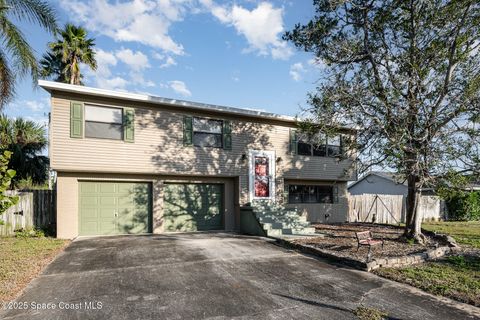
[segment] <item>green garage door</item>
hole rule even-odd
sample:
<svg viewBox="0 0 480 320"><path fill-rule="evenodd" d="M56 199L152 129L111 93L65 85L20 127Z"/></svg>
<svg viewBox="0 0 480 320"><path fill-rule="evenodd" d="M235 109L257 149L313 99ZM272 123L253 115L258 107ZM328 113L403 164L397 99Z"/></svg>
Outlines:
<svg viewBox="0 0 480 320"><path fill-rule="evenodd" d="M79 182L79 235L105 235L126 234L145 233L150 232L151 210L151 189L150 184L146 183L108 182Z"/></svg>
<svg viewBox="0 0 480 320"><path fill-rule="evenodd" d="M165 226L165 231L195 231L218 230L223 229L222 198L223 185L215 184L165 184L164 193L164 206L163 215Z"/></svg>

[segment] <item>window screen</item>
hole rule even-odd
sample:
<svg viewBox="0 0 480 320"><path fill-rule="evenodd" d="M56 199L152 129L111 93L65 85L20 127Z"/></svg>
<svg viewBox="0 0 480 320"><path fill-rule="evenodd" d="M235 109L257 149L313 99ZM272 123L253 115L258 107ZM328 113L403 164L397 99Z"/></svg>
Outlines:
<svg viewBox="0 0 480 320"><path fill-rule="evenodd" d="M223 139L222 135L223 121L219 120L215 120L203 118L193 117L193 143L195 146L206 147L214 147L223 148Z"/></svg>
<svg viewBox="0 0 480 320"><path fill-rule="evenodd" d="M333 157L341 155L342 150L341 143L341 136L336 136L327 138L324 134L319 133L313 136L309 136L305 134L300 134L298 141L298 155L318 156L325 157Z"/></svg>
<svg viewBox="0 0 480 320"><path fill-rule="evenodd" d="M115 108L94 106L87 106L85 108L85 136L92 138L100 138L120 140L123 139L123 110L119 108Z"/></svg>
<svg viewBox="0 0 480 320"><path fill-rule="evenodd" d="M293 204L298 203L333 203L338 201L334 196L334 192L335 188L332 186L306 185L288 185L288 201Z"/></svg>

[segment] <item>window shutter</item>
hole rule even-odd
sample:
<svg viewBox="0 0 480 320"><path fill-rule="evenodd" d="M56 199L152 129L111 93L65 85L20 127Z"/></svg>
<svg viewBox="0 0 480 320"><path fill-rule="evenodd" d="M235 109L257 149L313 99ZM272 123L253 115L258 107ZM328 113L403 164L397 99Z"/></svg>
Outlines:
<svg viewBox="0 0 480 320"><path fill-rule="evenodd" d="M289 200L289 185L284 182L283 200L284 205L285 204L290 203Z"/></svg>
<svg viewBox="0 0 480 320"><path fill-rule="evenodd" d="M132 108L125 108L124 111L124 141L127 142L134 142L134 138L135 120L135 110Z"/></svg>
<svg viewBox="0 0 480 320"><path fill-rule="evenodd" d="M183 142L185 146L189 146L193 144L193 123L192 125L193 118L190 116L184 116L183 125Z"/></svg>
<svg viewBox="0 0 480 320"><path fill-rule="evenodd" d="M333 203L337 203L339 202L338 193L338 186L333 186L332 189L332 201Z"/></svg>
<svg viewBox="0 0 480 320"><path fill-rule="evenodd" d="M225 120L223 122L223 148L227 150L231 150L232 148L232 134L231 121Z"/></svg>
<svg viewBox="0 0 480 320"><path fill-rule="evenodd" d="M292 155L296 155L298 152L298 146L297 135L297 131L294 129L290 129L290 139L289 150Z"/></svg>
<svg viewBox="0 0 480 320"><path fill-rule="evenodd" d="M73 138L83 138L83 103L79 102L72 101L70 107L70 137Z"/></svg>

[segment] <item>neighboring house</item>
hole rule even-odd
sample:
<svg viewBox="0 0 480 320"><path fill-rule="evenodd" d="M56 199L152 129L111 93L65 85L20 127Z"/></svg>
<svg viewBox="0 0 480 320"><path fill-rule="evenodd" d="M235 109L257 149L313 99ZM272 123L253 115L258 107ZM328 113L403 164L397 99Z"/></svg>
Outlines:
<svg viewBox="0 0 480 320"><path fill-rule="evenodd" d="M359 214L362 215L364 209L368 207L366 215L372 217L374 212L378 223L393 223L389 216L392 214L396 216L397 221L405 222L406 199L408 192L408 186L406 180L394 173L388 172L373 171L365 174L362 178L348 185L348 192L352 197L354 204L350 204L350 220ZM426 219L440 219L444 213L444 204L431 188L422 188L419 209L422 215ZM388 207L389 214L384 213L384 207ZM360 221L367 221L363 217ZM400 197L388 197L390 196L402 196ZM376 195L373 198L369 195Z"/></svg>
<svg viewBox="0 0 480 320"><path fill-rule="evenodd" d="M140 94L111 91L40 80L39 85L51 93L50 138L49 148L51 168L57 172L57 236L61 238L73 238L79 235L94 235L136 233L157 233L173 231L240 230L240 208L254 201L273 201L288 208L297 208L306 214L309 221L322 221L326 213L331 221L346 221L348 208L347 182L356 178L351 159L340 159L337 155L342 151L340 139L325 140L325 145L314 147L297 139L295 118L263 112L168 99ZM353 133L345 129L344 135Z"/></svg>
<svg viewBox="0 0 480 320"><path fill-rule="evenodd" d="M399 177L395 173L385 172L373 171L366 174L358 180L352 183L348 186L348 190L351 195L372 194L397 195L402 195L406 196L408 192L408 187L406 183L406 180Z"/></svg>
<svg viewBox="0 0 480 320"><path fill-rule="evenodd" d="M408 190L407 180L394 173L381 171L371 171L362 176L362 177L348 186L348 191L350 195L373 194L398 195L407 196ZM476 182L465 187L465 191L476 191L480 190L480 183ZM426 187L421 190L422 195L436 195L435 191L431 188Z"/></svg>

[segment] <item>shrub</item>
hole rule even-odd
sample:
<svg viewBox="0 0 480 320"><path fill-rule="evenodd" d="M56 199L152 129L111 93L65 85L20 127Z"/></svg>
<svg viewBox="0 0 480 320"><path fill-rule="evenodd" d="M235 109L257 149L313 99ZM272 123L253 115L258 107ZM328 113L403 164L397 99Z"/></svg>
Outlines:
<svg viewBox="0 0 480 320"><path fill-rule="evenodd" d="M19 229L15 230L15 236L19 238L23 238L40 237L45 237L45 233L42 230L34 228L25 229L21 228L23 229Z"/></svg>
<svg viewBox="0 0 480 320"><path fill-rule="evenodd" d="M480 220L480 192L476 191L474 192L464 193L460 193L454 196L447 200L446 204L448 209L449 220L458 220L462 221L475 220Z"/></svg>

